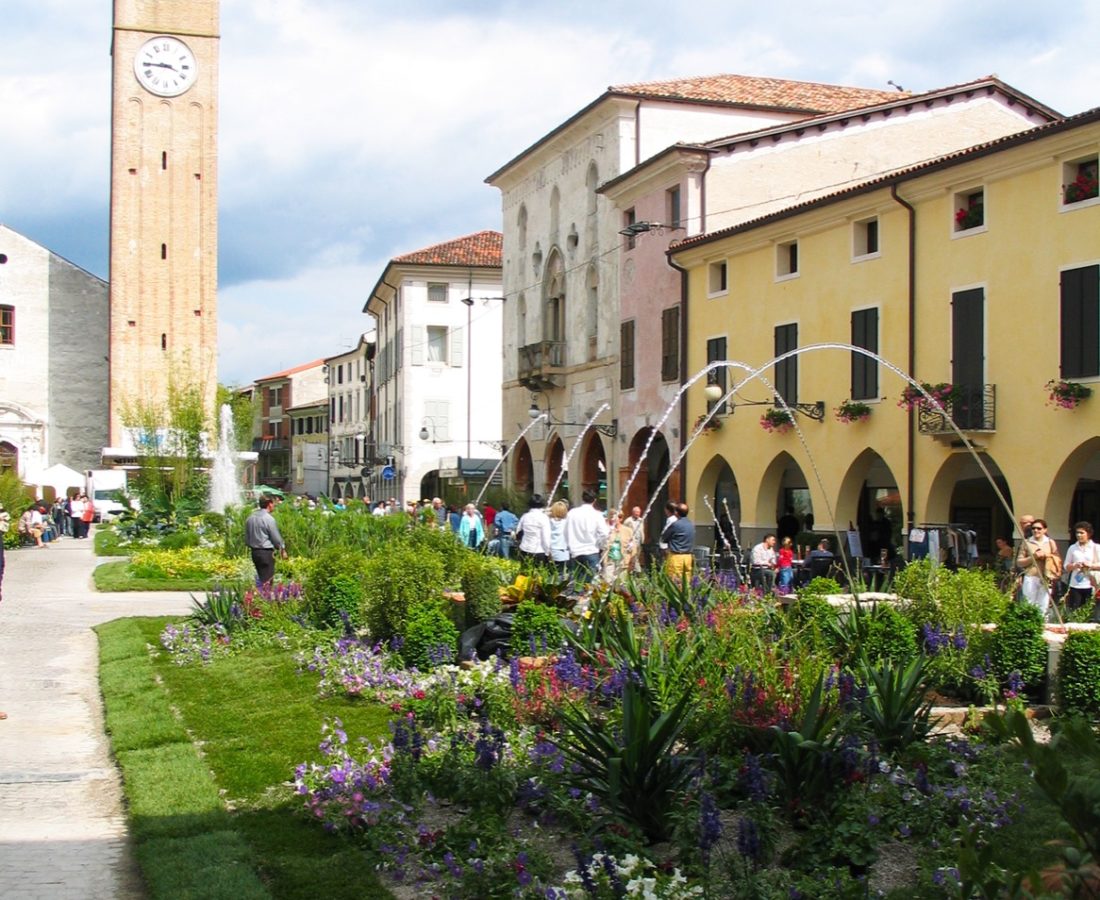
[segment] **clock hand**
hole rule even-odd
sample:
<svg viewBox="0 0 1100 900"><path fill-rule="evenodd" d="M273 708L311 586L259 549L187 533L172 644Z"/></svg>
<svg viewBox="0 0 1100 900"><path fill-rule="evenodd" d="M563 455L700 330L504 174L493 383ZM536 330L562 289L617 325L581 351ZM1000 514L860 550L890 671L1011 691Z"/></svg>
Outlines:
<svg viewBox="0 0 1100 900"><path fill-rule="evenodd" d="M151 67L157 67L171 69L172 71L176 71L175 67L171 64L163 62L148 62L143 65Z"/></svg>

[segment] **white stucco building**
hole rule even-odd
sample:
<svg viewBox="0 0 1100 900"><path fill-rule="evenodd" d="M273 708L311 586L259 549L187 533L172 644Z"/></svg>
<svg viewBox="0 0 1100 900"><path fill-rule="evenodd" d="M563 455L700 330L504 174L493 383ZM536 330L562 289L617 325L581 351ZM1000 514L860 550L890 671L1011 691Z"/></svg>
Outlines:
<svg viewBox="0 0 1100 900"><path fill-rule="evenodd" d="M696 142L897 98L897 93L763 78L727 75L613 87L488 177L487 182L501 190L504 228L503 261L504 293L504 438L512 439L527 422L531 403L550 414L549 427L535 426L517 446L509 465L509 482L518 489L546 493L559 476L583 424L606 402L612 407L596 418L604 433L592 428L571 459L563 482L576 501L582 488L594 489L617 501L614 473L625 461L625 439L613 417L619 363L619 300L621 229L631 220L597 193L599 186L677 142Z"/></svg>
<svg viewBox="0 0 1100 900"><path fill-rule="evenodd" d="M367 491L374 458L373 366L375 353L375 341L373 333L361 335L353 348L326 358L328 394L327 415L330 444L327 448L326 463L329 487L324 491L334 499L359 500L372 497ZM316 447L302 446L303 459L318 451ZM317 443L304 436L301 444Z"/></svg>
<svg viewBox="0 0 1100 900"><path fill-rule="evenodd" d="M363 310L374 318L377 347L375 365L375 463L368 491L372 498L420 499L460 493L483 480L500 456L502 359L500 350L502 328L501 233L483 231L392 258L373 288Z"/></svg>
<svg viewBox="0 0 1100 900"><path fill-rule="evenodd" d="M44 472L59 463L78 473L99 466L100 450L106 442L108 421L107 356L108 301L107 283L7 227L0 224L0 470L13 470L28 484L55 486L60 494L68 485L55 485Z"/></svg>

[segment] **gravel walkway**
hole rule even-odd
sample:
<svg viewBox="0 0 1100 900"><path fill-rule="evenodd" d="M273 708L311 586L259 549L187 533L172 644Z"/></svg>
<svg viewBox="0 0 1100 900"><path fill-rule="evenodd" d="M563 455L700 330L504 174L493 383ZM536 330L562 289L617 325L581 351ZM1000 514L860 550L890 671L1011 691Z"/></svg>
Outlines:
<svg viewBox="0 0 1100 900"><path fill-rule="evenodd" d="M122 805L120 778L103 731L103 707L98 685L98 642L92 626L121 617L184 613L191 606L188 593L95 593L90 576L97 561L90 540L61 539L47 547L7 551L0 616L0 707L9 717L0 723L0 894L7 900L58 898L137 900L145 895L132 855Z"/></svg>

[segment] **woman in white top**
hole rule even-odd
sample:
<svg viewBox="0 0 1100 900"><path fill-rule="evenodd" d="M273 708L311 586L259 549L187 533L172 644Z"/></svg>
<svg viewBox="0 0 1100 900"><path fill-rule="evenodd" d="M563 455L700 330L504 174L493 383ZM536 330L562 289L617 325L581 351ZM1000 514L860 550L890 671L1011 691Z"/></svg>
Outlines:
<svg viewBox="0 0 1100 900"><path fill-rule="evenodd" d="M567 503L563 500L559 500L552 504L549 514L549 520L551 537L550 542L550 557L559 575L565 575L567 570L570 557L564 533L565 519L569 508Z"/></svg>
<svg viewBox="0 0 1100 900"><path fill-rule="evenodd" d="M550 558L551 544L551 524L544 510L545 502L541 496L537 494L531 497L528 509L520 519L516 530L521 536L519 547L519 554L522 561L542 564Z"/></svg>
<svg viewBox="0 0 1100 900"><path fill-rule="evenodd" d="M1095 580L1100 572L1100 545L1092 541L1093 529L1090 523L1082 521L1075 524L1074 529L1076 540L1067 550L1064 560L1064 569L1070 576L1066 605L1068 610L1072 611L1080 608L1087 603L1091 605L1095 589Z"/></svg>

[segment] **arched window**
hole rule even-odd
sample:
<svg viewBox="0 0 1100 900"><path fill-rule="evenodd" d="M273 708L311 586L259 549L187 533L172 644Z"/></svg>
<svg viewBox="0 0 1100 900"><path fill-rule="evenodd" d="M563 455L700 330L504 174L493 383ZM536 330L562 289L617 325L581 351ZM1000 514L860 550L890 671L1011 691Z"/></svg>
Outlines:
<svg viewBox="0 0 1100 900"><path fill-rule="evenodd" d="M520 293L517 299L517 316L516 331L517 345L522 348L527 345L527 307L525 294Z"/></svg>
<svg viewBox="0 0 1100 900"><path fill-rule="evenodd" d="M544 340L559 344L559 348L555 348L553 365L565 365L565 355L564 351L567 331L566 300L564 265L560 254L554 250L547 264L544 285L545 292L544 319Z"/></svg>
<svg viewBox="0 0 1100 900"><path fill-rule="evenodd" d="M557 243L560 224L560 192L556 184L551 191L550 206L550 228L551 244Z"/></svg>
<svg viewBox="0 0 1100 900"><path fill-rule="evenodd" d="M589 162L588 167L588 172L584 179L585 197L584 238L586 252L598 245L600 231L597 227L596 216L596 203L597 197L596 190L600 185L600 171L596 166L596 162Z"/></svg>
<svg viewBox="0 0 1100 900"><path fill-rule="evenodd" d="M592 264L588 270L586 282L585 328L587 360L594 361L598 355L598 324L599 302L599 276L597 266Z"/></svg>
<svg viewBox="0 0 1100 900"><path fill-rule="evenodd" d="M527 244L528 213L525 204L521 204L517 218L518 242L520 252L525 252Z"/></svg>

